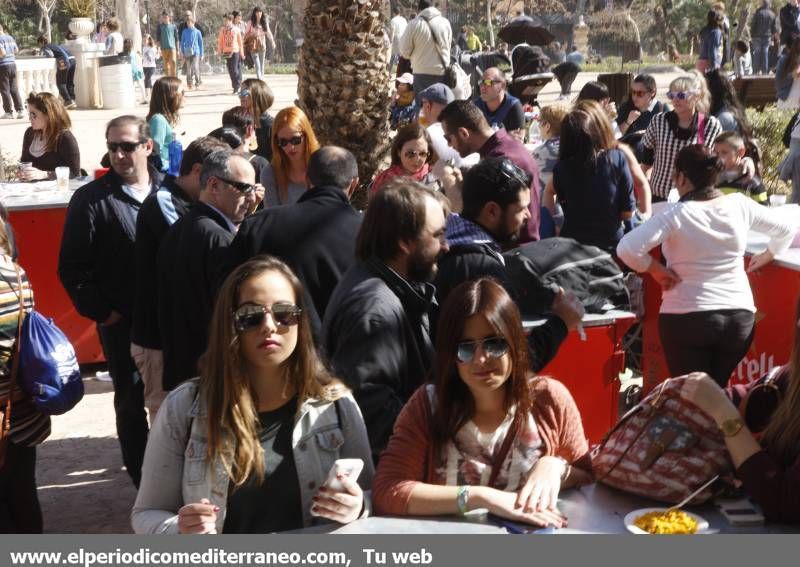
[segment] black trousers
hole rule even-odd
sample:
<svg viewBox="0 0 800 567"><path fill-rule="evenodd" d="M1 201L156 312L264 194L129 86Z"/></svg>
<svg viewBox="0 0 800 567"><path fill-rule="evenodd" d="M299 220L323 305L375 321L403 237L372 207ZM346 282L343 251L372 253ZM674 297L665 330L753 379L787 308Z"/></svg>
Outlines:
<svg viewBox="0 0 800 567"><path fill-rule="evenodd" d="M113 326L97 326L98 333L107 362L114 389L114 405L116 417L116 426L124 464L134 484L138 488L140 482L142 465L148 434L148 425L144 403L144 390L143 383L130 353L130 323L124 319Z"/></svg>
<svg viewBox="0 0 800 567"><path fill-rule="evenodd" d="M10 64L0 65L0 95L5 113L11 113L15 108L18 113L24 109L20 96L17 83L17 71L15 62Z"/></svg>
<svg viewBox="0 0 800 567"><path fill-rule="evenodd" d="M233 89L238 90L242 80L242 72L239 52L234 52L227 60L227 68Z"/></svg>
<svg viewBox="0 0 800 567"><path fill-rule="evenodd" d="M71 62L70 67L63 69L59 69L56 74L56 81L59 92L65 103L69 104L74 100L75 96L74 78L76 66L74 62Z"/></svg>
<svg viewBox="0 0 800 567"><path fill-rule="evenodd" d="M659 319L659 332L666 360L671 376L677 376L697 371L707 372L721 387L727 386L730 375L747 352L752 342L754 334L754 314L748 310L732 309L730 310L702 311L683 314L660 314Z"/></svg>
<svg viewBox="0 0 800 567"><path fill-rule="evenodd" d="M9 442L7 447L6 462L0 473L0 533L42 533L43 525L41 509L37 494L36 477L36 448L21 446Z"/></svg>

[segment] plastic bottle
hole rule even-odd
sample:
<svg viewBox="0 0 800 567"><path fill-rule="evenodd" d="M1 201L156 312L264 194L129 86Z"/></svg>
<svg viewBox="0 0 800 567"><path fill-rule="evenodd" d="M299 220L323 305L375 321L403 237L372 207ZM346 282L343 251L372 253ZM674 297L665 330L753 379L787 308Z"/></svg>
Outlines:
<svg viewBox="0 0 800 567"><path fill-rule="evenodd" d="M168 147L169 162L168 169L168 174L178 177L183 153L183 148L181 142L177 139L177 135L173 134L173 138Z"/></svg>

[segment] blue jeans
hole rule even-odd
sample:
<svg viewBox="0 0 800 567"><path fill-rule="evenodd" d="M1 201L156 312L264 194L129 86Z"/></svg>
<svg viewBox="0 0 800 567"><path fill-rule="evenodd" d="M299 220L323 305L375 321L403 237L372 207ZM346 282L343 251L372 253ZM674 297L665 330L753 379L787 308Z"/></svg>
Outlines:
<svg viewBox="0 0 800 567"><path fill-rule="evenodd" d="M240 57L240 53L236 52L230 55L230 57L226 58L227 68L233 89L238 91L242 79Z"/></svg>
<svg viewBox="0 0 800 567"><path fill-rule="evenodd" d="M266 56L266 49L262 50L255 50L251 52L251 55L257 76L258 79L263 80L264 76L264 67Z"/></svg>
<svg viewBox="0 0 800 567"><path fill-rule="evenodd" d="M769 57L770 36L762 36L760 37L753 37L751 42L752 60L754 74L767 74L769 71L769 65L768 61Z"/></svg>

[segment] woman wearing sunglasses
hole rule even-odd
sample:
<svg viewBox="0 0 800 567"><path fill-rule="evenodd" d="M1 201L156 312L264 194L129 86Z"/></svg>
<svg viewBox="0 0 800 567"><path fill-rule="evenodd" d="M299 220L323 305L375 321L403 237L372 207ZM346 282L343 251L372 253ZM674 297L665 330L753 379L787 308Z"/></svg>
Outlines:
<svg viewBox="0 0 800 567"><path fill-rule="evenodd" d="M144 461L142 481L131 518L136 533L261 533L290 530L312 525L315 517L347 524L365 512L363 491L370 489L373 471L365 425L356 403L343 385L329 375L318 357L303 304L303 288L293 272L282 261L263 255L240 265L225 281L219 293L210 327L209 346L201 362L201 377L183 384L169 394L151 430ZM363 459L364 469L356 482L340 476L344 490L336 492L323 485L332 466L340 458Z"/></svg>
<svg viewBox="0 0 800 567"><path fill-rule="evenodd" d="M666 201L673 184L673 174L675 158L682 149L693 144L702 144L713 150L715 140L721 129L718 120L709 114L710 96L704 77L699 71L692 71L690 75L674 79L670 84L667 95L673 106L673 110L654 116L642 139L640 160L646 171L652 168L650 180L653 202Z"/></svg>
<svg viewBox="0 0 800 567"><path fill-rule="evenodd" d="M635 148L655 115L665 112L668 108L665 104L657 99L657 86L654 76L643 74L635 77L633 81L629 97L620 107L616 120L622 136L621 141Z"/></svg>
<svg viewBox="0 0 800 567"><path fill-rule="evenodd" d="M776 368L765 377L747 386L735 386L727 394L706 374L689 375L680 394L711 416L721 429L738 478L743 484L743 489L761 508L768 522L800 523L800 329L795 325L793 351L788 365ZM800 302L798 302L795 318L800 324ZM742 416L737 408L743 408Z"/></svg>
<svg viewBox="0 0 800 567"><path fill-rule="evenodd" d="M486 508L495 515L536 525L566 526L566 518L555 508L560 489L590 481L590 458L579 412L566 387L551 379L533 377L528 369L527 348L518 309L502 286L492 279L484 278L461 284L449 294L440 314L431 383L419 388L400 413L386 451L381 455L373 491L376 512L392 515L430 515L463 514L472 509Z"/></svg>
<svg viewBox="0 0 800 567"><path fill-rule="evenodd" d="M159 154L164 172L168 169L169 159L169 145L173 140L180 118L180 112L184 104L184 95L182 82L178 77L164 76L157 80L153 86L149 106L149 111L146 118L153 141L158 144Z"/></svg>
<svg viewBox="0 0 800 567"><path fill-rule="evenodd" d="M22 181L32 181L55 178L55 168L60 167L70 167L70 177L80 176L80 152L77 140L71 131L71 120L69 114L59 98L47 92L29 94L27 105L30 126L24 133L20 162L30 162L30 167L20 169L19 176Z"/></svg>
<svg viewBox="0 0 800 567"><path fill-rule="evenodd" d="M438 182L431 172L432 164L439 160L434 150L430 136L426 129L416 122L400 128L392 143L391 154L391 166L378 174L373 181L369 191L370 196L374 195L390 181L396 178L405 177L429 186L434 185Z"/></svg>
<svg viewBox="0 0 800 567"><path fill-rule="evenodd" d="M305 113L297 107L292 106L280 110L273 121L271 138L272 158L270 165L262 171L261 182L265 189L265 207L295 203L309 187L306 175L307 164L311 155L320 147L311 125Z"/></svg>
<svg viewBox="0 0 800 567"><path fill-rule="evenodd" d="M714 186L724 166L721 160L704 146L697 144L682 148L675 161L675 184L681 200L674 207L666 207L646 222L623 237L617 249L619 258L636 271L649 273L662 287L662 298L659 317L659 333L670 376L678 376L697 371L707 372L721 387L727 385L731 373L747 352L753 339L755 306L745 267L744 257L749 231L757 231L769 237L767 250L752 257L747 271L755 271L771 262L773 258L789 248L796 229L792 219L783 219L773 210L761 205L742 193L725 195ZM661 245L666 263L652 257L649 251Z"/></svg>

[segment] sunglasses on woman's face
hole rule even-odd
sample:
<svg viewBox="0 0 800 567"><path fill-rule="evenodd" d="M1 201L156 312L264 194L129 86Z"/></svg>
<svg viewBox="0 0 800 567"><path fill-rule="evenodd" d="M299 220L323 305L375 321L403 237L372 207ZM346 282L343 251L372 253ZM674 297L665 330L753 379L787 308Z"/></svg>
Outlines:
<svg viewBox="0 0 800 567"><path fill-rule="evenodd" d="M473 359L480 345L483 349L484 353L491 358L500 358L508 352L509 348L507 341L502 337L492 337L477 341L462 342L457 345L456 357L458 361L462 363L468 363Z"/></svg>
<svg viewBox="0 0 800 567"><path fill-rule="evenodd" d="M409 159L413 159L419 156L420 158L425 159L429 156L429 151L421 151L409 150L404 152L404 156Z"/></svg>
<svg viewBox="0 0 800 567"><path fill-rule="evenodd" d="M302 143L303 139L303 135L296 135L290 138L277 138L277 142L279 147L283 148L289 144L293 146L298 146Z"/></svg>
<svg viewBox="0 0 800 567"><path fill-rule="evenodd" d="M292 326L298 324L302 309L295 305L290 303L276 303L270 307L254 304L247 304L240 307L235 311L233 316L234 322L234 327L238 333L262 326L266 318L267 312L271 314L277 326L284 327Z"/></svg>
<svg viewBox="0 0 800 567"><path fill-rule="evenodd" d="M673 100L679 100L683 101L688 99L696 94L694 91L679 91L675 92L670 90L667 94L668 99Z"/></svg>

